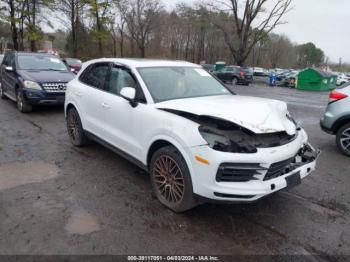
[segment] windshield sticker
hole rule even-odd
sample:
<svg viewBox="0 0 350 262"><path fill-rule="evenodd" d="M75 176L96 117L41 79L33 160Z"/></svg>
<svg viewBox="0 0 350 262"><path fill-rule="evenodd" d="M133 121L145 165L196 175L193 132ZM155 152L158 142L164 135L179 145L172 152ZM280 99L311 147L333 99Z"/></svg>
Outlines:
<svg viewBox="0 0 350 262"><path fill-rule="evenodd" d="M50 61L56 63L60 63L60 60L56 58L50 58Z"/></svg>
<svg viewBox="0 0 350 262"><path fill-rule="evenodd" d="M210 77L210 74L206 71L203 69L198 69L198 68L194 70L200 75L204 77Z"/></svg>

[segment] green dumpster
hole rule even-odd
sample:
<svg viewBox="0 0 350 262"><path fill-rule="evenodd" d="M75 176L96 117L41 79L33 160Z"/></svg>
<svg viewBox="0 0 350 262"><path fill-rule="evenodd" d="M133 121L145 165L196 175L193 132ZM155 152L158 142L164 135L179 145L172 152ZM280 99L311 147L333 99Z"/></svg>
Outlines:
<svg viewBox="0 0 350 262"><path fill-rule="evenodd" d="M298 76L297 89L305 90L318 91L328 91L334 89L336 86L336 76L327 72L325 72L321 70L313 68L307 68L299 73Z"/></svg>

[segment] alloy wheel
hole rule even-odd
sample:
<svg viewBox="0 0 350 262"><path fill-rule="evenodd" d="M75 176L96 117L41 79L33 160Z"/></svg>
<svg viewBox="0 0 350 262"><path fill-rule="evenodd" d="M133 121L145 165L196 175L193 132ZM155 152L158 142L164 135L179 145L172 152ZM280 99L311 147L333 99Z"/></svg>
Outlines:
<svg viewBox="0 0 350 262"><path fill-rule="evenodd" d="M180 168L174 159L166 155L162 155L155 161L152 174L157 189L162 196L169 202L174 203L178 203L183 199L185 191L185 183L184 178L182 172Z"/></svg>
<svg viewBox="0 0 350 262"><path fill-rule="evenodd" d="M69 135L72 139L74 141L78 140L80 135L79 126L79 121L77 116L74 112L70 112L67 117L67 126Z"/></svg>
<svg viewBox="0 0 350 262"><path fill-rule="evenodd" d="M340 140L341 146L342 146L344 150L349 151L350 151L350 128L346 129L345 129L341 135Z"/></svg>

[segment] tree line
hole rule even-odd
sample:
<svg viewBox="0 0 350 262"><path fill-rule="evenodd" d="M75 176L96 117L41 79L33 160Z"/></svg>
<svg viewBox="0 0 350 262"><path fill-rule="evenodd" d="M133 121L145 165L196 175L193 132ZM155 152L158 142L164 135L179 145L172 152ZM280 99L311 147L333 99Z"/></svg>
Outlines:
<svg viewBox="0 0 350 262"><path fill-rule="evenodd" d="M193 4L178 3L173 9L167 6L160 0L0 0L0 34L11 39L13 48L17 50L29 50L34 52L38 50L40 41L49 40L53 42L54 47L63 50L66 56L77 57L85 60L97 57L143 57L164 58L184 60L195 62L215 63L217 61L224 61L229 64L257 66L272 68L278 67L287 68L300 68L314 65L318 66L324 63L326 59L324 53L312 43L300 45L295 44L286 36L272 33L274 29L285 22L282 17L290 10L292 0L203 0ZM62 28L53 33L45 33L44 29L57 27L57 23Z"/></svg>

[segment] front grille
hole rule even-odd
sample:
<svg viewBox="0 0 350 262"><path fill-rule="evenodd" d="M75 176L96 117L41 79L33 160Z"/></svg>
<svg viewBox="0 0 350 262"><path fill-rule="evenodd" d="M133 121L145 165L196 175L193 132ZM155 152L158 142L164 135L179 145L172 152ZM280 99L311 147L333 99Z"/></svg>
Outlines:
<svg viewBox="0 0 350 262"><path fill-rule="evenodd" d="M65 92L67 87L67 83L57 82L52 82L48 83L43 83L42 86L44 89L46 91L50 93Z"/></svg>
<svg viewBox="0 0 350 262"><path fill-rule="evenodd" d="M292 170L291 165L295 160L295 157L282 161L272 164L268 170L264 178L264 181L270 180L271 179L276 178L283 175L288 173Z"/></svg>
<svg viewBox="0 0 350 262"><path fill-rule="evenodd" d="M261 171L267 170L267 169L255 163L224 163L219 166L218 171L216 177L216 181L219 182L246 182L252 180L258 180L260 179L254 176L257 176L262 175L262 172L258 172Z"/></svg>

